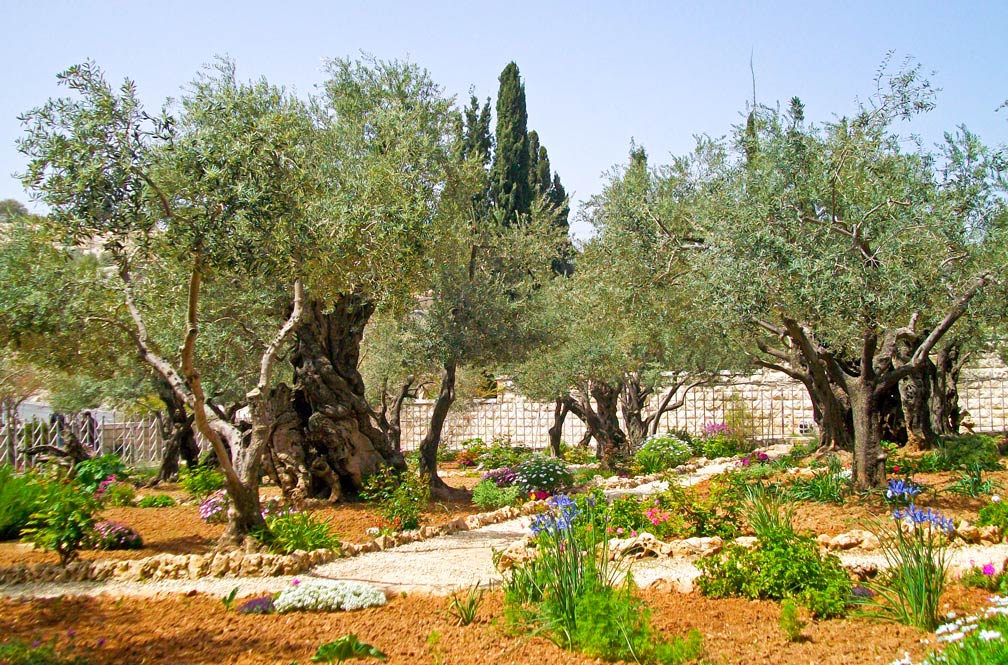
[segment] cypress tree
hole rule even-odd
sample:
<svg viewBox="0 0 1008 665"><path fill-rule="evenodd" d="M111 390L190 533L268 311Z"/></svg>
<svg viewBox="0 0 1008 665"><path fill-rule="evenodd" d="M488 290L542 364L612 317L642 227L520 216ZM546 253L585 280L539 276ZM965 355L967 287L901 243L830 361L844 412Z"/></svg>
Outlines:
<svg viewBox="0 0 1008 665"><path fill-rule="evenodd" d="M496 150L491 171L491 196L500 219L506 224L514 222L518 215L528 214L531 208L532 196L529 173L529 138L527 128L527 114L525 92L516 63L512 61L504 69L499 77L500 84L497 101Z"/></svg>

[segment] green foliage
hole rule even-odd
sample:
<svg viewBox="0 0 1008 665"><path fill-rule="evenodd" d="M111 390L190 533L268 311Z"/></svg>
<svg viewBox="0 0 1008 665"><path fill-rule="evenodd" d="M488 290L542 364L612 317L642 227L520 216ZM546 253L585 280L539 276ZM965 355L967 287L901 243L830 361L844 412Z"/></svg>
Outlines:
<svg viewBox="0 0 1008 665"><path fill-rule="evenodd" d="M741 453L751 452L755 446L743 437L730 431L726 431L697 439L694 443L698 453L709 459L732 457Z"/></svg>
<svg viewBox="0 0 1008 665"><path fill-rule="evenodd" d="M535 454L532 449L522 446L516 446L507 439L496 438L491 445L478 453L477 462L485 469L495 469L505 467L515 467Z"/></svg>
<svg viewBox="0 0 1008 665"><path fill-rule="evenodd" d="M57 477L44 482L36 512L32 513L26 526L22 531L23 539L33 543L36 547L57 552L63 565L75 559L78 551L86 545L93 531L98 504L92 495L72 479Z"/></svg>
<svg viewBox="0 0 1008 665"><path fill-rule="evenodd" d="M222 472L210 465L199 465L193 468L182 469L179 473L179 484L191 497L202 500L215 492L224 488L224 476Z"/></svg>
<svg viewBox="0 0 1008 665"><path fill-rule="evenodd" d="M474 504L485 510L493 510L514 504L520 496L518 488L514 486L508 487L499 487L493 480L487 479L481 481L473 488L472 501Z"/></svg>
<svg viewBox="0 0 1008 665"><path fill-rule="evenodd" d="M800 618L797 604L792 599L788 598L781 601L780 606L781 613L779 623L781 629L785 634L790 642L797 642L802 640L804 636L802 632L806 624Z"/></svg>
<svg viewBox="0 0 1008 665"><path fill-rule="evenodd" d="M908 473L917 472L928 473L963 470L978 468L984 471L992 471L1001 470L1000 455L995 440L991 437L979 434L969 434L946 438L933 449L916 458L900 455L892 455L887 461L887 470L893 471L895 467L900 467L900 473Z"/></svg>
<svg viewBox="0 0 1008 665"><path fill-rule="evenodd" d="M148 495L141 498L138 503L138 506L142 508L154 508L171 507L177 504L175 501L170 495L164 494L157 495Z"/></svg>
<svg viewBox="0 0 1008 665"><path fill-rule="evenodd" d="M561 458L569 464L578 465L583 465L594 464L597 460L596 456L588 447L572 446L565 443L561 443Z"/></svg>
<svg viewBox="0 0 1008 665"><path fill-rule="evenodd" d="M333 641L320 645L311 659L316 662L333 663L339 664L347 660L363 658L376 658L382 661L386 660L386 655L372 645L360 642L356 635L351 633Z"/></svg>
<svg viewBox="0 0 1008 665"><path fill-rule="evenodd" d="M526 493L539 491L553 493L573 485L573 477L563 460L552 457L537 455L527 459L519 464L515 469L515 484L522 491Z"/></svg>
<svg viewBox="0 0 1008 665"><path fill-rule="evenodd" d="M1005 638L1008 633L1008 618L1001 614L992 613L988 616L976 617L964 617L939 628L939 640L948 641L944 651L933 653L919 665L988 665L1008 662L1008 642ZM1004 611L1003 602L991 610Z"/></svg>
<svg viewBox="0 0 1008 665"><path fill-rule="evenodd" d="M988 478L984 479L984 469L981 464L973 462L963 471L959 475L955 481L945 489L951 492L975 498L985 495L990 495L1000 488L1000 484Z"/></svg>
<svg viewBox="0 0 1008 665"><path fill-rule="evenodd" d="M681 465L694 455L691 444L687 441L683 440L672 434L666 434L659 436L653 436L647 439L638 451L634 455L634 460L644 473L655 473Z"/></svg>
<svg viewBox="0 0 1008 665"><path fill-rule="evenodd" d="M84 490L91 494L95 494L102 482L109 478L114 478L118 480L125 480L128 474L125 466L117 455L109 454L94 457L79 463L74 467L74 475L76 480Z"/></svg>
<svg viewBox="0 0 1008 665"><path fill-rule="evenodd" d="M691 497L684 492L667 491L653 498L626 495L614 498L608 509L608 527L611 533L619 537L629 537L635 532L648 532L660 539L691 536L695 525L688 519L696 508Z"/></svg>
<svg viewBox="0 0 1008 665"><path fill-rule="evenodd" d="M224 606L225 611L230 611L235 599L236 599L239 587L235 586L226 596L222 597L221 601Z"/></svg>
<svg viewBox="0 0 1008 665"><path fill-rule="evenodd" d="M951 530L951 521L938 527L938 517L929 510L926 514L911 505L902 514L891 528L876 524L874 530L879 538L887 566L886 570L866 585L877 595L864 603L867 615L897 622L931 631L940 624L940 599L945 586L947 565L947 529Z"/></svg>
<svg viewBox="0 0 1008 665"><path fill-rule="evenodd" d="M27 524L30 516L36 510L43 489L39 478L32 472L17 474L12 466L5 464L0 466L0 541L18 537L23 529Z"/></svg>
<svg viewBox="0 0 1008 665"><path fill-rule="evenodd" d="M460 597L457 592L452 594L449 599L447 611L455 619L458 626L468 626L475 620L480 606L483 600L484 590L480 589L480 585L478 582L476 585L468 589L464 597Z"/></svg>
<svg viewBox="0 0 1008 665"><path fill-rule="evenodd" d="M839 459L831 455L827 460L827 471L816 473L812 478L797 478L788 486L787 491L790 497L797 501L809 501L823 503L843 504L846 496L850 490L850 472L843 469Z"/></svg>
<svg viewBox="0 0 1008 665"><path fill-rule="evenodd" d="M754 485L750 489L746 506L752 526L757 536L757 547L751 551L732 543L719 554L699 560L696 566L703 572L696 582L702 593L710 597L742 596L747 598L781 600L791 598L808 609L816 617L827 618L844 615L852 585L839 560L832 554L821 555L816 541L811 536L796 534L791 523L791 508L786 499L774 491Z"/></svg>
<svg viewBox="0 0 1008 665"><path fill-rule="evenodd" d="M330 524L323 519L315 517L311 512L292 512L266 517L267 532L262 536L271 550L278 553L289 554L296 550L311 551L318 549L340 549L340 538L332 533Z"/></svg>
<svg viewBox="0 0 1008 665"><path fill-rule="evenodd" d="M529 143L525 92L518 68L514 62L510 62L501 73L497 103L496 148L491 173L491 197L499 218L505 224L517 224L519 215L526 215L530 212L532 200L530 185Z"/></svg>
<svg viewBox="0 0 1008 665"><path fill-rule="evenodd" d="M989 563L983 566L973 566L962 574L959 579L959 583L966 587L983 589L990 592L995 592L1002 595L1008 592L1008 575L1004 570L997 572L993 564Z"/></svg>
<svg viewBox="0 0 1008 665"><path fill-rule="evenodd" d="M126 482L114 482L105 487L101 494L100 499L102 503L108 506L119 507L128 507L133 505L136 494L136 490L132 483Z"/></svg>
<svg viewBox="0 0 1008 665"><path fill-rule="evenodd" d="M382 529L397 532L419 528L421 521L421 514L428 504L430 495L429 484L426 480L409 471L397 475L389 468L384 468L368 478L361 496L366 500L375 504L383 520Z"/></svg>
<svg viewBox="0 0 1008 665"><path fill-rule="evenodd" d="M652 628L649 614L643 602L634 596L630 577L621 588L614 588L616 570L609 561L607 527L602 494L595 494L575 501L561 494L549 499L549 510L535 519L532 526L538 553L538 557L506 572L504 581L505 611L510 620L527 628L544 628L550 637L562 647L580 651L590 656L639 662L676 662L695 657L700 653L699 636L691 635L685 640L664 641Z"/></svg>
<svg viewBox="0 0 1008 665"><path fill-rule="evenodd" d="M977 525L982 526L994 525L998 527L1002 533L1008 533L1008 505L1002 500L992 501L979 509Z"/></svg>
<svg viewBox="0 0 1008 665"><path fill-rule="evenodd" d="M28 644L20 640L15 640L0 644L0 663L7 665L89 665L90 661L84 657L61 653L56 647L54 643L38 644Z"/></svg>

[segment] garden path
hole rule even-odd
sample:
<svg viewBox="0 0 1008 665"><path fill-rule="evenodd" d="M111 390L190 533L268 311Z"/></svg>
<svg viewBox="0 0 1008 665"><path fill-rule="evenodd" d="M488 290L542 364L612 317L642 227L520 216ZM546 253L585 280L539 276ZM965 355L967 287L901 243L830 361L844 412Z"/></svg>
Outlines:
<svg viewBox="0 0 1008 665"><path fill-rule="evenodd" d="M318 578L352 580L369 582L391 593L417 591L441 594L472 587L478 583L485 588L499 582L500 578L493 564L493 550L502 550L527 535L530 518L524 517L477 529L437 537L388 550L369 553L324 564L298 577L303 580ZM202 592L224 596L237 586L239 596L276 592L290 585L294 577L268 578L205 578L198 580L165 580L153 582L124 582L120 581L49 583L18 585L0 585L0 595L13 596L49 597L63 595L96 595L100 594L150 596L166 593ZM633 562L632 569L636 582L643 587L664 579L675 588L688 589L699 573L690 559L674 557L666 559L643 559ZM1008 558L1008 545L955 547L948 552L952 568L966 568L973 562L1001 562ZM709 463L680 477L679 482L684 485L693 485L721 472L734 461ZM646 495L661 491L668 486L662 480L629 489L614 489L606 492L613 497L622 494ZM843 553L838 554L843 562L884 564L883 554L875 552ZM767 451L772 458L786 453L790 446L775 446Z"/></svg>

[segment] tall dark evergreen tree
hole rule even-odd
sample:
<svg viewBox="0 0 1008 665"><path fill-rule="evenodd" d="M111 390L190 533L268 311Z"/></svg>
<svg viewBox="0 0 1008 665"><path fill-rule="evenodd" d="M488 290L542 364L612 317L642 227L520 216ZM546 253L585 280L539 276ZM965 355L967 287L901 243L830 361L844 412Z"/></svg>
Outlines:
<svg viewBox="0 0 1008 665"><path fill-rule="evenodd" d="M540 142L538 134L535 130L529 132L529 175L530 189L534 197L541 196L548 196L551 186L551 169L547 149Z"/></svg>
<svg viewBox="0 0 1008 665"><path fill-rule="evenodd" d="M500 220L507 225L514 222L518 215L524 215L529 213L533 196L530 186L529 167L529 138L527 128L527 113L525 92L516 63L510 62L501 73L497 104L496 149L491 174L491 185L492 199Z"/></svg>

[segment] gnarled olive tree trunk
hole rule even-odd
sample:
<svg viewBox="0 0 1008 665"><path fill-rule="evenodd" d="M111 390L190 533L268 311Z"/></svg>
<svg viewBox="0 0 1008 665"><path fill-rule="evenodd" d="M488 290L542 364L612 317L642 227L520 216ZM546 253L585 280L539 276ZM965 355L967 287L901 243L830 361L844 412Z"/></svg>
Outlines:
<svg viewBox="0 0 1008 665"><path fill-rule="evenodd" d="M199 463L200 450L196 442L193 426L194 420L192 415L187 412L185 402L172 389L169 383L158 376L154 382L159 396L166 406L165 411L158 411L158 424L165 447L160 467L157 475L150 484L154 485L160 482L175 482L178 478L180 457L185 460L187 467L191 469Z"/></svg>
<svg viewBox="0 0 1008 665"><path fill-rule="evenodd" d="M327 496L335 502L346 492L355 492L361 489L366 478L388 464L401 471L406 468L402 455L391 446L383 433L372 421L372 410L366 400L364 384L358 369L360 345L364 329L374 311L374 304L358 294L343 295L328 310L323 302L308 300L297 334L292 360L295 388L290 396L287 412L278 417L287 425L273 433L269 458L286 494L307 492L308 497Z"/></svg>
<svg viewBox="0 0 1008 665"><path fill-rule="evenodd" d="M459 500L471 496L469 492L450 487L437 474L437 454L444 425L450 408L455 398L455 380L457 367L454 362L448 362L443 367L441 384L434 405L428 430L420 444L419 474L423 477L427 476L432 498L447 500Z"/></svg>

